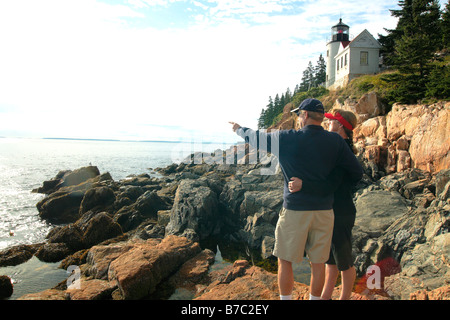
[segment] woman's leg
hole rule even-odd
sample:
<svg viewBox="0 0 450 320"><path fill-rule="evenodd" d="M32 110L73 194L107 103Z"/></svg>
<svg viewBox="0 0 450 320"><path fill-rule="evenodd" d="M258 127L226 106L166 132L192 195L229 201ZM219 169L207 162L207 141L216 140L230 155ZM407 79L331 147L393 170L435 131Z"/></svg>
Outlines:
<svg viewBox="0 0 450 320"><path fill-rule="evenodd" d="M350 299L352 293L353 287L356 277L356 270L354 266L353 266L348 269L344 271L341 271L342 284L342 288L340 298L340 300L346 300Z"/></svg>
<svg viewBox="0 0 450 320"><path fill-rule="evenodd" d="M326 269L325 282L321 297L323 300L327 300L331 299L334 288L335 287L338 276L339 271L336 265L328 264L326 264Z"/></svg>

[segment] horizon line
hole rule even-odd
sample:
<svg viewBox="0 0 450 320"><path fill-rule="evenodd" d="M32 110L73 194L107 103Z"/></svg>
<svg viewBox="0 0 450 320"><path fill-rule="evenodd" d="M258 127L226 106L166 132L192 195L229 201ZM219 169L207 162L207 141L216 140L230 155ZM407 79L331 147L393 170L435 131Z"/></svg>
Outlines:
<svg viewBox="0 0 450 320"><path fill-rule="evenodd" d="M198 141L192 140L145 140L123 139L101 138L82 138L60 137L16 137L0 136L0 139L9 139L7 138L16 139L28 139L51 140L59 140L82 141L94 141L117 142L128 142L161 143L198 143ZM201 143L208 144L240 144L242 141L227 142L223 141L217 142L219 141L201 141Z"/></svg>

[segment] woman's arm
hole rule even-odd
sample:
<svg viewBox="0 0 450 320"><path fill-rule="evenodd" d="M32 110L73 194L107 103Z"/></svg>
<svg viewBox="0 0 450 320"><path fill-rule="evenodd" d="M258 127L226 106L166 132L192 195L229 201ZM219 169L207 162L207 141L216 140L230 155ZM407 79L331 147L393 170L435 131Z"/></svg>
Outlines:
<svg viewBox="0 0 450 320"><path fill-rule="evenodd" d="M314 193L322 195L327 195L336 191L340 185L342 181L345 171L341 168L335 168L332 172L327 178L326 180L315 181L309 180L305 180L295 177L291 178L291 180L288 185L289 189L291 193L297 192L301 190L307 193Z"/></svg>

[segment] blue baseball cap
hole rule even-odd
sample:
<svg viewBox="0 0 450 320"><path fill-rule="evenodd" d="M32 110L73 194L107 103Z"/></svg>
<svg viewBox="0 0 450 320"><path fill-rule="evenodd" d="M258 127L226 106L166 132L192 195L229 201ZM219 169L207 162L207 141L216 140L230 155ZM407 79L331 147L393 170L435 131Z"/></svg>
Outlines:
<svg viewBox="0 0 450 320"><path fill-rule="evenodd" d="M299 107L291 111L291 112L295 112L298 116L301 110L324 113L324 109L323 104L319 100L311 98L310 98L303 100Z"/></svg>

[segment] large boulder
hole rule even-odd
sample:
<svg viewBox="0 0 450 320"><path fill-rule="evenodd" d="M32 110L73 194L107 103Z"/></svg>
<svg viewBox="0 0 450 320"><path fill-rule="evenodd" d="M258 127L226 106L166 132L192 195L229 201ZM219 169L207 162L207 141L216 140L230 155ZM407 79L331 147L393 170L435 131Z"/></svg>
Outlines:
<svg viewBox="0 0 450 320"><path fill-rule="evenodd" d="M383 190L377 189L372 186L371 187L364 189L361 194L356 197L355 204L357 212L355 223L355 225L366 232L376 236L381 235L392 223L403 215L408 212L408 207L403 197L398 192L394 191Z"/></svg>
<svg viewBox="0 0 450 320"><path fill-rule="evenodd" d="M245 220L245 225L243 229L240 233L241 237L245 240L250 247L254 249L260 249L263 241L266 237L274 237L275 229L278 218L278 215L283 203L282 189L279 188L268 192L248 191L244 194L244 198L240 207L240 215L244 222Z"/></svg>
<svg viewBox="0 0 450 320"><path fill-rule="evenodd" d="M90 210L95 211L104 211L113 204L115 200L115 196L114 192L111 188L104 186L99 187L95 187L87 190L80 204L80 215Z"/></svg>
<svg viewBox="0 0 450 320"><path fill-rule="evenodd" d="M217 194L209 187L204 180L182 180L178 187L175 197L173 206L170 215L170 221L166 227L166 235L181 235L186 229L191 229L198 235L200 239L204 239L216 233L220 230L219 216L219 203Z"/></svg>
<svg viewBox="0 0 450 320"><path fill-rule="evenodd" d="M2 275L0 275L0 299L4 299L9 297L12 295L13 291L13 285L11 280L8 276Z"/></svg>
<svg viewBox="0 0 450 320"><path fill-rule="evenodd" d="M46 289L48 290L40 291L41 292L27 294L20 297L16 300L68 300L68 296L65 291L56 289Z"/></svg>
<svg viewBox="0 0 450 320"><path fill-rule="evenodd" d="M96 212L89 211L74 223L63 226L56 227L47 234L48 243L41 248L36 255L42 260L49 261L58 261L75 252L82 249L89 248L103 241L122 235L122 228L105 212L96 213Z"/></svg>
<svg viewBox="0 0 450 320"><path fill-rule="evenodd" d="M47 194L51 194L61 188L69 186L74 186L96 177L100 175L99 169L95 166L88 166L73 170L65 170L59 171L55 177L50 180L43 182L43 186L32 191L35 192Z"/></svg>
<svg viewBox="0 0 450 320"><path fill-rule="evenodd" d="M118 288L112 283L105 280L95 279L85 279L83 276L80 280L80 288L70 288L66 290L66 294L70 300L102 300L111 299L111 293Z"/></svg>
<svg viewBox="0 0 450 320"><path fill-rule="evenodd" d="M83 235L83 241L86 247L90 247L103 241L109 239L116 237L122 234L122 229L106 212L102 212L97 214L89 220L88 224L85 227Z"/></svg>
<svg viewBox="0 0 450 320"><path fill-rule="evenodd" d="M450 123L449 119L450 109L450 103L441 102L431 105L408 105L394 104L391 111L385 115L373 115L361 122L354 130L354 144L364 151L364 157L388 173L403 171L410 168L417 168L436 173L450 166Z"/></svg>
<svg viewBox="0 0 450 320"><path fill-rule="evenodd" d="M195 300L279 300L278 280L276 275L256 266L250 266L249 262L245 260L237 260L231 265L220 270L210 272L210 283L201 290L196 293ZM308 285L294 281L292 295L292 300L309 300L310 289ZM351 299L356 300L366 300L370 299L383 300L387 298L377 295L370 297L353 292ZM333 298L337 299L340 289L339 287Z"/></svg>
<svg viewBox="0 0 450 320"><path fill-rule="evenodd" d="M109 173L107 173L101 175L96 167L90 166L71 171L62 171L50 181L59 181L52 189L38 190L38 192L42 192L48 195L36 204L40 217L54 224L62 224L74 222L85 212L92 209L99 211L105 211L114 201L115 197L113 191L104 185L113 181Z"/></svg>
<svg viewBox="0 0 450 320"><path fill-rule="evenodd" d="M386 116L387 132L387 136L390 141L395 141L405 135L409 141L409 153L414 167L436 173L443 169L450 168L450 103L446 103L440 103L428 106L426 105L408 106L395 104L390 113Z"/></svg>
<svg viewBox="0 0 450 320"><path fill-rule="evenodd" d="M124 193L121 194L121 199L129 199L130 203L122 207L116 212L114 214L114 221L121 225L122 229L126 232L136 228L146 219L150 218L156 220L158 217L158 211L167 209L169 205L158 195L156 191L148 191L138 196L141 190L137 189L127 189L127 193L129 197L124 197ZM133 199L134 197L137 197L132 204L130 198Z"/></svg>
<svg viewBox="0 0 450 320"><path fill-rule="evenodd" d="M385 114L386 110L386 107L378 93L372 91L363 95L358 101L350 98L346 99L342 105L337 99L333 108L341 108L352 112L356 114L358 118L358 123L361 123L365 121L370 118L379 116Z"/></svg>
<svg viewBox="0 0 450 320"><path fill-rule="evenodd" d="M70 186L77 185L87 180L95 177L100 175L99 169L95 166L86 166L88 167L83 167L67 173L62 177L62 186Z"/></svg>
<svg viewBox="0 0 450 320"><path fill-rule="evenodd" d="M23 244L15 246L0 251L0 267L12 266L20 264L28 261L43 244L34 244L30 245Z"/></svg>
<svg viewBox="0 0 450 320"><path fill-rule="evenodd" d="M111 282L116 282L121 294L124 299L138 299L143 298L154 292L158 284L174 272L186 261L193 257L201 251L200 245L182 237L168 236L162 240L152 239L136 242L131 249L125 252L112 261L109 266L108 273L108 280Z"/></svg>
<svg viewBox="0 0 450 320"><path fill-rule="evenodd" d="M47 197L38 202L36 206L39 212L40 217L52 223L59 224L66 223L70 223L76 221L79 217L79 208L84 196L84 191L80 190L73 191L57 191L51 194Z"/></svg>

